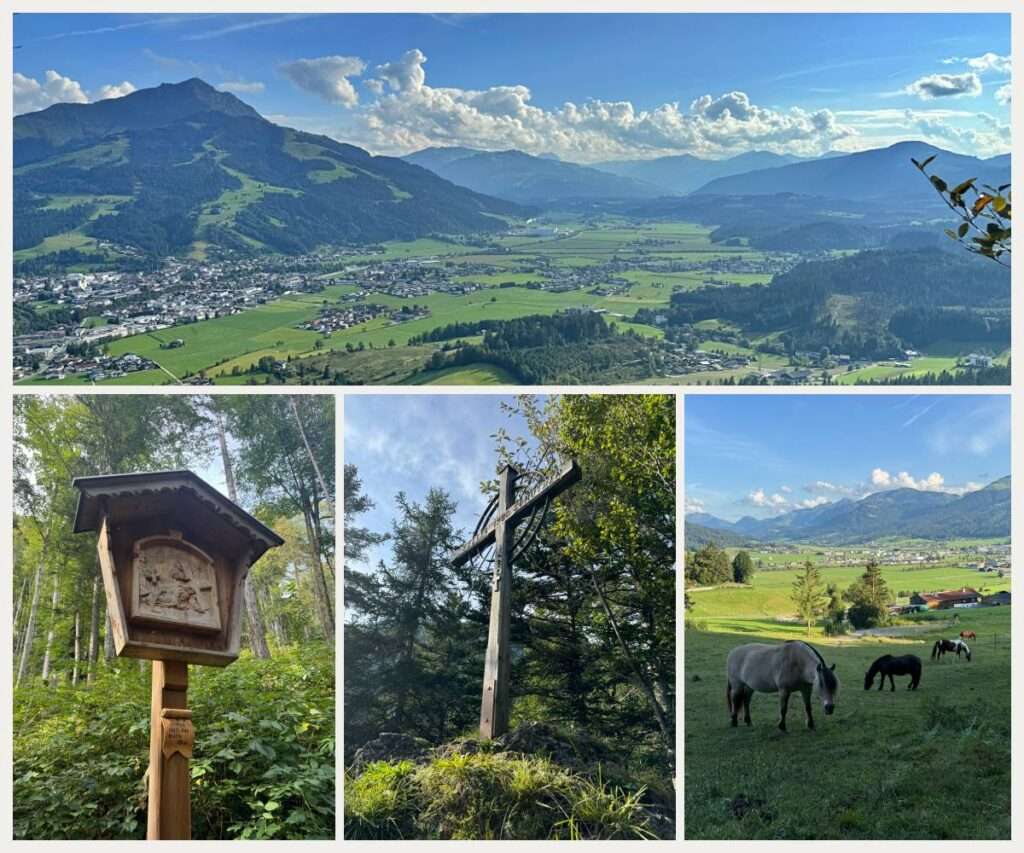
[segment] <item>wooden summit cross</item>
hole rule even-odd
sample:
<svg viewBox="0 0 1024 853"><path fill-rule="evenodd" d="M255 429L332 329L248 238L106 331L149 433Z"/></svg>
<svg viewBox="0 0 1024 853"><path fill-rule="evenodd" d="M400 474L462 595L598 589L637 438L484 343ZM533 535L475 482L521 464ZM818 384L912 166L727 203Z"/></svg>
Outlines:
<svg viewBox="0 0 1024 853"><path fill-rule="evenodd" d="M512 564L529 546L541 523L548 505L556 497L580 480L581 470L574 459L553 477L533 483L522 497L517 497L517 483L524 475L511 465L505 465L499 473L499 491L483 513L472 538L455 553L452 564L458 566L494 547L488 641L485 659L480 718L480 736L489 740L504 734L508 730L510 707L510 639ZM516 529L525 521L527 530L516 540Z"/></svg>

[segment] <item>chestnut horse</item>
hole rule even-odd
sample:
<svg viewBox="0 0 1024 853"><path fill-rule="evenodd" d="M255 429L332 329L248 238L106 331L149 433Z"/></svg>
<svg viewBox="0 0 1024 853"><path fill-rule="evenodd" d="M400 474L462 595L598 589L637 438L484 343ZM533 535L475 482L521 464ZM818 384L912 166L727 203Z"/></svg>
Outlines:
<svg viewBox="0 0 1024 853"><path fill-rule="evenodd" d="M960 640L976 640L978 635L973 631L965 630L960 632Z"/></svg>

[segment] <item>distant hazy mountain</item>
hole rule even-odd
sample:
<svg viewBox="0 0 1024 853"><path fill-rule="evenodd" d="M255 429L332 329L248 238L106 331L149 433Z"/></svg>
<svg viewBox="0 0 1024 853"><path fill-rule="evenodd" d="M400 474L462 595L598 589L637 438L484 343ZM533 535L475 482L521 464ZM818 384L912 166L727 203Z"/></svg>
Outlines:
<svg viewBox="0 0 1024 853"><path fill-rule="evenodd" d="M685 539L687 549L694 550L709 544L722 548L733 547L740 547L755 544L753 538L733 531L710 527L691 521L689 515L685 522Z"/></svg>
<svg viewBox="0 0 1024 853"><path fill-rule="evenodd" d="M77 228L92 237L131 246L153 255L185 251L195 240L254 253L269 250L289 253L308 251L320 245L410 239L434 233L464 233L499 229L505 225L495 214L526 215L524 208L458 187L427 170L395 158L373 156L356 146L272 124L232 94L220 92L201 80L193 79L91 104L61 104L14 118L15 248L29 248L49 236ZM52 208L47 206L56 196L77 198L75 205ZM98 216L97 197L117 206L114 213Z"/></svg>
<svg viewBox="0 0 1024 853"><path fill-rule="evenodd" d="M752 151L729 158L718 160L708 160L689 155L675 155L646 160L611 161L594 164L594 168L613 174L647 182L662 189L662 194L684 194L692 192L712 180L757 170L769 169L797 162L802 159L792 155L780 155L764 151Z"/></svg>
<svg viewBox="0 0 1024 853"><path fill-rule="evenodd" d="M600 199L643 199L665 194L667 190L631 178L614 175L589 167L562 161L552 155L533 156L516 150L491 152L462 148L435 148L422 149L405 157L406 161L428 169L456 184L481 193L524 204L549 204L575 200Z"/></svg>
<svg viewBox="0 0 1024 853"><path fill-rule="evenodd" d="M1005 477L980 490L960 496L905 488L875 493L857 501L844 499L813 508L797 510L767 519L757 519L747 516L735 522L728 522L706 513L690 514L686 520L705 531L763 541L801 541L825 544L850 544L867 542L894 536L937 540L968 537L997 537L1010 535L1010 477Z"/></svg>
<svg viewBox="0 0 1024 853"><path fill-rule="evenodd" d="M982 183L999 185L1010 181L1009 154L985 160L946 151L924 142L899 142L891 147L755 170L709 181L698 189L696 193L733 196L796 193L828 198L857 200L895 198L905 202L911 199L933 202L938 200L934 190L910 162L911 158L921 160L935 154L930 170L953 184L974 176Z"/></svg>

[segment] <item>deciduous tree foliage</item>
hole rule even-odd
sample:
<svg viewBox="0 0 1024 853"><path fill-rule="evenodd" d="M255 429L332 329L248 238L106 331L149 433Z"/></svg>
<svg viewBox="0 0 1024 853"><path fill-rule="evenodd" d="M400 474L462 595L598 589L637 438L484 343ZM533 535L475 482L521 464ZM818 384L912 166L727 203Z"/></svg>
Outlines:
<svg viewBox="0 0 1024 853"><path fill-rule="evenodd" d="M141 779L147 760L149 667L145 663L115 659L93 537L71 533L77 495L71 481L78 476L189 467L197 471L222 469L223 457L213 416L220 405L231 408L224 436L237 475L261 467L275 472L272 450L260 432L278 398L257 397L245 406L230 407L231 398L146 395L23 396L15 400L14 636L12 665L17 683L14 696L15 821L17 838L140 838L144 833L144 798ZM302 837L326 833L333 804L333 706L318 690L332 678L329 637L316 618L319 587L314 581L322 567L313 556L333 545L328 531L314 547L309 536L302 503L246 474L235 497L285 538L286 545L265 555L250 572L250 585L263 623L267 654L287 658L274 670L268 661L235 664L223 672L221 714L253 714L240 728L249 740L200 726L196 752L207 760L202 782L195 773L194 803L204 801L203 784L216 785L216 816L196 814L195 837ZM324 469L333 473L333 426L329 398L298 405L312 449L332 461ZM308 646L317 646L318 688L297 661ZM260 699L275 679L291 697L274 708ZM271 774L258 784L249 772L259 767ZM251 619L245 626L243 640L255 646ZM289 715L297 714L304 729L292 731ZM295 465L308 454L298 438ZM202 685L204 668L194 668L194 678Z"/></svg>

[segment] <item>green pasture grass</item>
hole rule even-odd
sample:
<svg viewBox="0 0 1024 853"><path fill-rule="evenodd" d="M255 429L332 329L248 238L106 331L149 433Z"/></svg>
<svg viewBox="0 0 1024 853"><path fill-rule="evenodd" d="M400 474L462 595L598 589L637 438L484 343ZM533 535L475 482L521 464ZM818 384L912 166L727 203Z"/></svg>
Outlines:
<svg viewBox="0 0 1024 853"><path fill-rule="evenodd" d="M59 165L72 165L84 168L91 168L103 165L117 165L125 162L129 144L127 136L118 136L101 143L71 152L20 166L14 169L14 174L22 174Z"/></svg>
<svg viewBox="0 0 1024 853"><path fill-rule="evenodd" d="M14 258L15 262L30 260L45 255L65 250L74 249L85 253L102 254L97 247L97 240L76 230L48 236L34 246L14 251Z"/></svg>
<svg viewBox="0 0 1024 853"><path fill-rule="evenodd" d="M507 273L486 273L482 274L472 273L459 274L452 278L457 282L467 282L491 286L496 286L506 282L513 282L517 284L541 283L546 280L543 275L532 272L509 272Z"/></svg>
<svg viewBox="0 0 1024 853"><path fill-rule="evenodd" d="M502 368L487 364L470 364L467 365L422 372L414 375L402 383L410 385L513 385L517 384L515 377L510 373Z"/></svg>
<svg viewBox="0 0 1024 853"><path fill-rule="evenodd" d="M690 613L692 618L712 622L718 619L752 618L769 620L795 617L796 610L791 598L792 585L799 571L799 558L794 557L791 568L756 571L751 585L731 585L688 592L693 605ZM968 586L986 594L1010 589L1010 577L999 578L995 573L983 573L954 565L920 567L882 565L882 574L895 600L906 603L910 595L899 596L900 592L931 592ZM813 560L820 568L824 582L846 590L864 571L864 566L824 566L811 552L799 557Z"/></svg>
<svg viewBox="0 0 1024 853"><path fill-rule="evenodd" d="M838 373L833 376L833 381L839 384L855 384L859 381L866 381L891 378L897 376L918 376L930 372L938 373L944 370L954 371L956 367L956 359L947 357L923 357L912 360L910 368L904 368L881 364L877 364L851 371Z"/></svg>
<svg viewBox="0 0 1024 853"><path fill-rule="evenodd" d="M1010 827L1010 680L1009 607L961 611L962 625L983 624L972 660L932 662L928 653L933 639L950 634L942 629L910 641L881 638L831 643L816 636L814 643L842 681L834 715L825 717L816 695L811 703L818 729L808 732L799 695L790 700L787 733L777 732L778 697L756 693L751 704L752 727L731 728L725 702L725 660L730 649L747 642L776 641L776 635L762 635L759 630L685 631L685 834L690 840L769 839L1009 839ZM898 677L896 692L863 689L864 674L872 661L883 654L917 654L924 663L919 690L907 691L908 677Z"/></svg>

